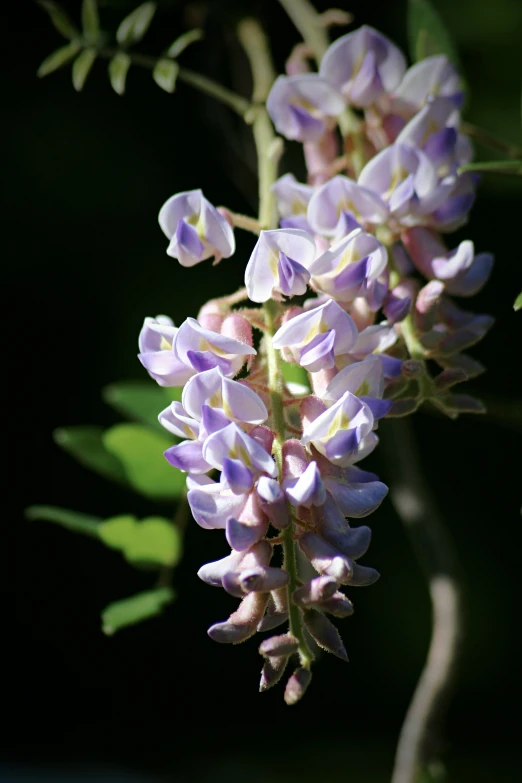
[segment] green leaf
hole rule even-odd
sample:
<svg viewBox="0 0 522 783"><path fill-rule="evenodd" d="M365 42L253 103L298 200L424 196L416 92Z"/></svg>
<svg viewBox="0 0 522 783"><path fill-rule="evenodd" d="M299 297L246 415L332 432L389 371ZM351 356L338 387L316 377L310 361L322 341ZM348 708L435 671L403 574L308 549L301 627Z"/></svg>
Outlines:
<svg viewBox="0 0 522 783"><path fill-rule="evenodd" d="M148 29L156 10L156 3L152 2L145 2L128 15L121 23L116 33L117 41L122 45L127 46L135 43L142 39Z"/></svg>
<svg viewBox="0 0 522 783"><path fill-rule="evenodd" d="M83 0L82 9L82 24L85 37L89 43L94 43L98 40L100 33L99 14L98 16L97 0Z"/></svg>
<svg viewBox="0 0 522 783"><path fill-rule="evenodd" d="M93 537L98 538L100 534L100 528L102 521L100 518L67 509L45 505L37 505L26 508L25 515L28 520L38 520L49 521L60 525L72 531L84 534Z"/></svg>
<svg viewBox="0 0 522 783"><path fill-rule="evenodd" d="M73 426L55 430L53 434L55 442L83 465L91 469L105 477L128 486L128 482L125 469L119 459L106 448L103 439L103 428L95 426Z"/></svg>
<svg viewBox="0 0 522 783"><path fill-rule="evenodd" d="M127 480L135 490L148 497L160 500L167 500L182 496L185 490L185 474L169 465L162 453L172 445L172 439L139 424L120 424L112 427L103 434L103 444L107 450L123 467Z"/></svg>
<svg viewBox="0 0 522 783"><path fill-rule="evenodd" d="M65 64L75 56L81 50L81 43L78 41L71 41L70 43L52 52L40 65L37 72L37 76L41 78L56 70Z"/></svg>
<svg viewBox="0 0 522 783"><path fill-rule="evenodd" d="M111 635L123 628L153 617L161 613L166 605L174 601L176 593L170 588L159 588L154 590L146 591L125 599L109 604L102 612L101 616L103 632L107 635Z"/></svg>
<svg viewBox="0 0 522 783"><path fill-rule="evenodd" d="M148 425L164 434L166 430L158 423L158 414L174 400L181 401L181 389L160 387L155 382L141 381L124 381L109 385L103 389L102 394L104 401L113 407L116 411L124 416Z"/></svg>
<svg viewBox="0 0 522 783"><path fill-rule="evenodd" d="M522 160L500 160L498 161L491 161L470 163L459 167L458 174L469 171L504 174L518 176L522 176Z"/></svg>
<svg viewBox="0 0 522 783"><path fill-rule="evenodd" d="M302 367L300 365L286 362L283 362L283 376L286 384L290 386L292 393L297 395L308 394L311 390L309 378L307 371Z"/></svg>
<svg viewBox="0 0 522 783"><path fill-rule="evenodd" d="M158 86L169 93L173 93L175 89L177 75L179 71L179 66L175 61L163 58L157 61L152 74L154 80Z"/></svg>
<svg viewBox="0 0 522 783"><path fill-rule="evenodd" d="M517 297L514 303L514 310L517 311L521 309L522 309L522 290L521 292Z"/></svg>
<svg viewBox="0 0 522 783"><path fill-rule="evenodd" d="M438 12L428 0L408 0L408 13L407 18L409 45L411 59L415 62L436 54L445 54L450 61L456 65L460 64L455 46Z"/></svg>
<svg viewBox="0 0 522 783"><path fill-rule="evenodd" d="M108 546L122 552L127 560L132 564L151 563L172 567L179 561L181 553L181 539L178 531L171 522L161 517L147 517L140 522L132 515L123 515L106 520L100 525L99 534L102 541Z"/></svg>
<svg viewBox="0 0 522 783"><path fill-rule="evenodd" d="M87 48L82 51L74 62L72 68L72 79L75 90L81 91L85 83L87 77L92 67L97 56L97 51L93 48Z"/></svg>
<svg viewBox="0 0 522 783"><path fill-rule="evenodd" d="M66 38L71 39L77 38L81 35L63 8L62 8L56 3L49 0L38 0L38 4L45 10L46 10L55 28Z"/></svg>
<svg viewBox="0 0 522 783"><path fill-rule="evenodd" d="M108 67L108 71L110 82L112 87L118 95L122 95L125 91L125 86L127 74L131 63L131 59L128 54L119 51L110 61Z"/></svg>
<svg viewBox="0 0 522 783"><path fill-rule="evenodd" d="M193 29L186 32L177 38L170 46L166 53L166 57L176 58L191 44L203 38L204 36L203 30L199 29Z"/></svg>

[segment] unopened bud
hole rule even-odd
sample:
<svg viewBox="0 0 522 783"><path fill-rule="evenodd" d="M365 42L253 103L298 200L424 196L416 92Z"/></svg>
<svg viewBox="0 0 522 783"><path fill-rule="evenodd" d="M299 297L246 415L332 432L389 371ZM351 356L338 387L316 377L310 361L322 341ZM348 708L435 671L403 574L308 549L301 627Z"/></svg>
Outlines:
<svg viewBox="0 0 522 783"><path fill-rule="evenodd" d="M353 603L341 592L339 591L333 595L320 603L319 608L339 618L344 618L352 615L354 611Z"/></svg>
<svg viewBox="0 0 522 783"><path fill-rule="evenodd" d="M292 599L298 606L307 606L324 601L336 593L338 585L335 579L329 576L320 576L303 585L295 590L292 595Z"/></svg>
<svg viewBox="0 0 522 783"><path fill-rule="evenodd" d="M259 653L265 657L270 657L289 656L298 651L298 640L290 633L272 637L263 641L259 648Z"/></svg>
<svg viewBox="0 0 522 783"><path fill-rule="evenodd" d="M221 333L225 336L230 337L248 345L253 346L252 328L249 322L242 316L236 313L233 313L225 318L221 327Z"/></svg>
<svg viewBox="0 0 522 783"><path fill-rule="evenodd" d="M296 704L304 695L312 677L310 670L301 667L301 668L296 669L288 681L285 689L284 698L285 702L290 706Z"/></svg>
<svg viewBox="0 0 522 783"><path fill-rule="evenodd" d="M278 683L282 676L286 667L289 658L285 656L280 657L275 657L267 658L262 669L259 690L260 692L264 692Z"/></svg>

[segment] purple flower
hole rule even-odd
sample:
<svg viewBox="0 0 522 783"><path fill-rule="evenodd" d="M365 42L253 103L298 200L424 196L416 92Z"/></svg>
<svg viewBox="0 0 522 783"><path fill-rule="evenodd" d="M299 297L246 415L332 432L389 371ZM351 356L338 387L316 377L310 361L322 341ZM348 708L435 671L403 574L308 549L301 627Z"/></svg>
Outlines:
<svg viewBox="0 0 522 783"><path fill-rule="evenodd" d="M203 449L203 456L212 466L221 470L229 486L238 493L248 491L253 485L255 478L262 473L274 478L277 476L277 468L273 459L260 443L242 431L234 422L226 427L215 432L206 439Z"/></svg>
<svg viewBox="0 0 522 783"><path fill-rule="evenodd" d="M423 150L435 167L440 178L454 173L459 166L469 162L472 157L472 150L470 142L466 136L458 133L457 129L460 121L460 114L451 98L439 97L429 101L407 124L397 136L396 143L409 145Z"/></svg>
<svg viewBox="0 0 522 783"><path fill-rule="evenodd" d="M391 407L391 401L382 399L384 388L384 372L382 363L378 357L370 355L362 361L350 364L343 369L331 380L322 396L323 400L328 403L337 401L348 391L353 394L369 406L375 420L385 415Z"/></svg>
<svg viewBox="0 0 522 783"><path fill-rule="evenodd" d="M339 115L345 107L345 102L341 94L324 79L316 74L307 73L293 76L279 76L274 83L268 97L266 106L278 132L287 138L303 142L318 140L331 125L331 118Z"/></svg>
<svg viewBox="0 0 522 783"><path fill-rule="evenodd" d="M281 228L297 228L311 233L306 216L308 204L314 191L314 187L304 184L298 182L293 174L286 174L277 180L270 189L276 194L278 210L281 217L280 224Z"/></svg>
<svg viewBox="0 0 522 783"><path fill-rule="evenodd" d="M439 181L436 168L424 152L408 145L400 144L393 144L380 152L368 162L361 173L358 182L380 196L388 205L392 216L405 226L415 225L426 221L425 216L439 208L447 197L454 184L454 179Z"/></svg>
<svg viewBox="0 0 522 783"><path fill-rule="evenodd" d="M138 358L149 374L159 385L168 387L181 386L192 376L193 370L180 361L173 349L173 344L178 331L173 322L168 316L159 315L155 318L146 317L139 338L139 351Z"/></svg>
<svg viewBox="0 0 522 783"><path fill-rule="evenodd" d="M320 75L331 84L341 91L350 104L360 107L368 106L373 103L384 93L391 93L399 84L406 70L405 58L397 47L387 38L371 27L366 25L340 38L329 47L322 60L320 68Z"/></svg>
<svg viewBox="0 0 522 783"><path fill-rule="evenodd" d="M336 243L328 250L320 256L310 265L311 281L315 289L327 295L340 302L350 302L355 298L364 294L368 282L378 278L385 268L387 261L387 253L385 247L372 235L356 229L345 238Z"/></svg>
<svg viewBox="0 0 522 783"><path fill-rule="evenodd" d="M347 390L341 398L310 423L305 424L301 441L302 445L311 444L330 461L337 465L346 466L360 460L374 449L378 441L372 430L374 426L374 418L369 406Z"/></svg>
<svg viewBox="0 0 522 783"><path fill-rule="evenodd" d="M237 374L245 362L245 358L256 354L255 349L247 344L222 334L205 329L193 318L187 318L176 333L174 352L183 364L188 368L192 368L190 375L217 367L221 369L224 375L233 376Z"/></svg>
<svg viewBox="0 0 522 783"><path fill-rule="evenodd" d="M388 208L379 196L346 177L338 174L313 192L308 208L308 221L313 231L327 237L333 237L336 241L344 237L354 229L364 224L379 224L386 221L388 214Z"/></svg>
<svg viewBox="0 0 522 783"><path fill-rule="evenodd" d="M424 59L413 65L407 70L401 83L394 92L393 99L398 106L402 106L413 113L417 111L425 104L429 97L438 95L448 97L453 101L455 108L459 108L463 99L463 95L460 76L455 68L444 55L435 55Z"/></svg>
<svg viewBox="0 0 522 783"><path fill-rule="evenodd" d="M329 369L335 366L337 356L348 353L355 343L357 336L357 329L351 317L338 305L332 300L328 300L326 303L292 318L285 323L275 334L272 341L273 347L279 350L285 347L290 348L295 361L305 368L310 372L316 372L322 369Z"/></svg>
<svg viewBox="0 0 522 783"><path fill-rule="evenodd" d="M265 405L258 395L246 385L225 377L218 366L192 377L186 385L182 397L182 404L187 413L199 422L203 415L203 407L220 408L229 420L241 421L253 424L259 424L265 421L268 415Z"/></svg>
<svg viewBox="0 0 522 783"><path fill-rule="evenodd" d="M297 229L277 229L268 231L262 231L250 258L245 273L245 284L251 301L262 303L273 297L280 298L281 294L289 297L305 293L310 276L309 268L316 254L316 248L312 237L304 231Z"/></svg>
<svg viewBox="0 0 522 783"><path fill-rule="evenodd" d="M457 296L471 296L475 294L483 287L491 272L494 261L493 255L486 253L482 253L475 255L473 242L464 239L455 250L448 251L438 235L428 229L417 227L404 232L402 239L413 261L422 274L429 279L436 278L443 282L447 293Z"/></svg>
<svg viewBox="0 0 522 783"><path fill-rule="evenodd" d="M374 512L379 506L388 492L387 486L379 480L375 474L363 470L353 465L342 467L333 464L320 454L314 454L320 470L327 491L332 496L340 510L346 517L355 518L363 518Z"/></svg>
<svg viewBox="0 0 522 783"><path fill-rule="evenodd" d="M160 226L170 242L167 252L170 256L177 258L182 266L190 267L212 256L216 256L216 262L233 254L235 250L235 240L233 230L227 221L203 195L200 189L177 194L168 199L162 207L159 214Z"/></svg>

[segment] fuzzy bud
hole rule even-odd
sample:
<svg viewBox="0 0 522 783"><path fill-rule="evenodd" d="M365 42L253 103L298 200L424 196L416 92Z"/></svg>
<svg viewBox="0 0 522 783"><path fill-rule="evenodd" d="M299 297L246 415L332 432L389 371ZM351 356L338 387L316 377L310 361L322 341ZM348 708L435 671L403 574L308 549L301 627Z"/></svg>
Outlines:
<svg viewBox="0 0 522 783"><path fill-rule="evenodd" d="M306 669L301 667L301 668L296 669L288 681L285 689L284 698L287 705L291 706L297 703L304 695L311 681L312 675L309 669Z"/></svg>

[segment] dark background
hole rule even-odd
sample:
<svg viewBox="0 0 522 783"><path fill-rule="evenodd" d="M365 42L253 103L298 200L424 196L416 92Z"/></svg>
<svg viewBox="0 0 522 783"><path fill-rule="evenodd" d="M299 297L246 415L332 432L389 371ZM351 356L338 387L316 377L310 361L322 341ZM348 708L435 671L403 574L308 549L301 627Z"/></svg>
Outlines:
<svg viewBox="0 0 522 783"><path fill-rule="evenodd" d="M236 256L213 269L208 263L186 271L165 254L166 241L156 223L159 206L174 192L200 187L212 202L253 214L255 207L254 155L247 133L227 110L182 85L173 97L157 88L148 72L132 67L123 99L110 90L105 63L96 63L82 94L73 92L69 67L38 81L37 66L62 41L44 12L31 2L12 0L4 37L11 54L4 76L3 100L10 141L3 160L8 173L5 206L7 253L4 297L14 310L7 328L7 382L15 403L3 411L15 435L5 457L16 469L3 494L15 506L3 518L3 570L9 572L3 617L5 662L2 671L2 780L124 780L341 781L376 783L389 779L395 740L429 641L430 602L411 547L388 501L371 519L374 538L367 561L383 574L377 586L355 594L356 616L340 623L351 664L322 656L305 701L291 710L283 704L281 689L257 694L260 663L256 638L239 647L218 646L206 636L206 627L229 614L236 600L201 583L195 574L201 563L225 555L224 539L190 524L184 558L174 577L179 599L163 616L106 639L100 631L99 612L111 601L150 587L153 578L126 565L118 554L49 524L25 521L22 508L33 503L49 503L101 515L168 513L82 469L53 444L51 433L56 426L86 423L109 425L119 419L101 400L100 388L115 380L145 377L135 357L142 317L168 312L179 324L207 299L239 287L252 240L240 234ZM520 491L519 433L509 414L520 395L520 317L511 308L520 285L520 182L492 176L485 180L468 226L454 238L472 237L478 250L493 250L497 259L491 282L469 307L496 316L496 327L473 352L489 369L471 388L490 403L490 415L451 421L420 413L414 419L423 467L455 542L466 574L467 632L462 669L447 725L450 780L514 782L520 772L517 682L520 665L520 550L518 546ZM517 0L449 2L435 2L456 39L472 95L466 117L519 144L519 34L522 12ZM156 55L184 30L203 22L207 38L183 54L183 62L248 94L248 67L232 36L241 13L259 15L272 39L278 69L298 37L276 2L223 2L164 2L139 50ZM405 3L350 3L357 24L371 23L406 48ZM103 28L114 32L120 19L138 2L100 2ZM290 145L285 164L301 174L298 145ZM382 454L364 463L387 479ZM78 20L80 0L64 3Z"/></svg>

